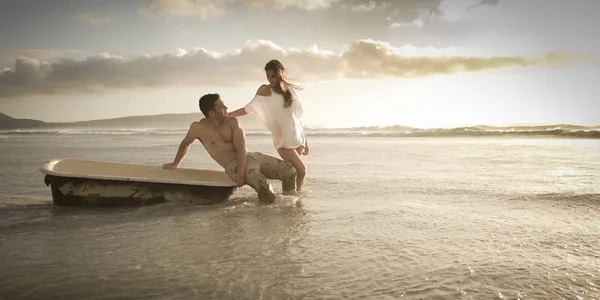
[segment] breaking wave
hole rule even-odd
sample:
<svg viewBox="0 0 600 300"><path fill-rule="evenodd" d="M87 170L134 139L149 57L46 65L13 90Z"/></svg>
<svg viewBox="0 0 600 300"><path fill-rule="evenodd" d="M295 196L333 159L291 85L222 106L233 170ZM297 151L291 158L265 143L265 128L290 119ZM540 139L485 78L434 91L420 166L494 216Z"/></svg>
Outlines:
<svg viewBox="0 0 600 300"><path fill-rule="evenodd" d="M18 135L168 135L185 133L185 130L175 129L171 130L169 129L147 128L142 129L30 129L4 130L0 132L0 134L5 136Z"/></svg>
<svg viewBox="0 0 600 300"><path fill-rule="evenodd" d="M561 137L584 138L600 138L600 126L596 127L592 127L569 125L562 125L558 126L524 126L504 127L482 126L425 129L400 126L380 127L366 127L342 129L323 129L315 131L310 130L306 131L312 135L351 136L394 137L491 137L495 136L506 137Z"/></svg>
<svg viewBox="0 0 600 300"><path fill-rule="evenodd" d="M313 136L388 137L547 137L570 138L583 138L600 139L600 126L555 125L545 126L483 126L444 128L426 128L428 129L400 126L373 127L331 128L307 128L307 134ZM184 135L187 129L174 129L144 128L142 129L43 129L21 130L8 130L0 131L0 136L4 138L17 135L152 135ZM263 130L246 130L246 136L267 136L270 134Z"/></svg>

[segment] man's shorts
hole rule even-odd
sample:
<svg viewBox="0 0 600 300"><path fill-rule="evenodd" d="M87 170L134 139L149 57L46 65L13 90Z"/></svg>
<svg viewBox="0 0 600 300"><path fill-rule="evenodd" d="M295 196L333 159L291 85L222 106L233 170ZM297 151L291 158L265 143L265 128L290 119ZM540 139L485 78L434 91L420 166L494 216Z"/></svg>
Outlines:
<svg viewBox="0 0 600 300"><path fill-rule="evenodd" d="M282 189L284 192L295 191L296 187L296 170L291 164L281 159L258 152L248 152L246 157L245 178L246 183L256 188L261 180L261 174L268 179L282 180ZM226 173L235 183L236 179L236 172L238 164L237 159L229 163L225 168Z"/></svg>

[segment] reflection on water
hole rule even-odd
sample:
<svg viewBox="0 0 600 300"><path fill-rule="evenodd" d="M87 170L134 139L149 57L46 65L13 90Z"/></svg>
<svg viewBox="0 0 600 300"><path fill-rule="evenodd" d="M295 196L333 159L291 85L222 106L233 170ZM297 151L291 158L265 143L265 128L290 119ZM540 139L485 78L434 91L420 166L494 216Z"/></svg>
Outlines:
<svg viewBox="0 0 600 300"><path fill-rule="evenodd" d="M44 158L61 156L158 164L171 160L178 143L170 136L130 139L82 135L73 140L55 140L30 136L0 146L0 298L13 299L265 299L564 299L600 299L600 190L597 183L600 172L600 140L430 139L312 138L311 155L306 158L309 171L305 193L296 204L295 198L279 197L274 205L259 204L255 192L247 186L237 190L230 202L212 206L199 206L183 203L168 203L138 208L73 208L49 206L49 192L38 169ZM204 152L195 150L184 163L184 167L215 167ZM269 139L249 138L248 148L269 153L272 148Z"/></svg>
<svg viewBox="0 0 600 300"><path fill-rule="evenodd" d="M2 227L2 244L0 250L3 254L1 294L30 298L97 297L103 298L136 296L141 297L177 295L183 298L191 296L225 298L234 296L267 295L278 298L291 296L295 292L286 288L293 279L301 274L306 261L298 260L297 247L306 233L306 212L300 207L233 204L212 207L182 206L170 204L134 209L93 209L40 207L29 209L30 214L39 216L39 221Z"/></svg>

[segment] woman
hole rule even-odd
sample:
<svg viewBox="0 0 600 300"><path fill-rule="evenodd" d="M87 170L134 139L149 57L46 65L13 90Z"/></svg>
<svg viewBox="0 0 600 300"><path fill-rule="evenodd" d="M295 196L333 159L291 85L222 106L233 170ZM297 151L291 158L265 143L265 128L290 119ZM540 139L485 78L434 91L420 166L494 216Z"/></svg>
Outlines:
<svg viewBox="0 0 600 300"><path fill-rule="evenodd" d="M300 118L303 113L302 99L294 91L298 87L286 81L286 71L283 65L277 60L271 60L266 65L264 69L269 83L260 86L251 102L244 107L229 113L227 117L237 117L249 114L254 114L260 123L271 132L274 146L281 158L292 165L297 170L296 191L298 192L302 191L304 180L306 175L307 169L300 155L308 155L309 151L309 147Z"/></svg>

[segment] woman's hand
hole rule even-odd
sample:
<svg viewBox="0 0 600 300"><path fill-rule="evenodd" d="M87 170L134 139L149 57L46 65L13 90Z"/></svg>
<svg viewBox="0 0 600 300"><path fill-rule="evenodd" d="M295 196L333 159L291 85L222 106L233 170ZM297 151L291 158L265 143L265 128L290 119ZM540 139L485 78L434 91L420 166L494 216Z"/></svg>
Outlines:
<svg viewBox="0 0 600 300"><path fill-rule="evenodd" d="M309 146L307 141L304 146L303 152L302 154L306 156L309 154Z"/></svg>

